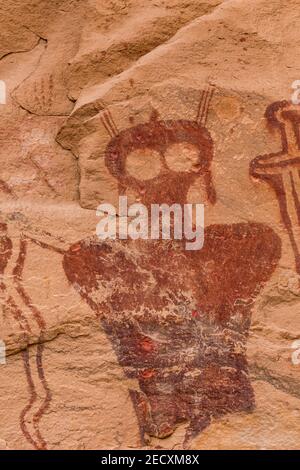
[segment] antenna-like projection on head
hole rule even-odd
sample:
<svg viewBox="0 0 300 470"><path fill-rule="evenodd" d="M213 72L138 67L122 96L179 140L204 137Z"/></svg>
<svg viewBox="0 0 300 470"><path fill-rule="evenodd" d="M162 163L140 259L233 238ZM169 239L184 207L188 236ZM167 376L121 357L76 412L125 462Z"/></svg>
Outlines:
<svg viewBox="0 0 300 470"><path fill-rule="evenodd" d="M111 138L119 136L119 132L110 111L108 110L106 105L104 102L100 102L100 103L103 107L104 108L100 115L100 119L107 132Z"/></svg>
<svg viewBox="0 0 300 470"><path fill-rule="evenodd" d="M215 87L209 85L206 90L202 91L199 104L196 121L198 124L204 127L206 126L210 104L215 91Z"/></svg>
<svg viewBox="0 0 300 470"><path fill-rule="evenodd" d="M212 99L215 92L215 86L208 85L206 89L202 91L199 104L196 121L198 125L204 128L206 127L210 104ZM207 169L204 175L207 193L208 195L208 199L210 203L215 204L216 202L216 192L213 184L212 177L210 169Z"/></svg>

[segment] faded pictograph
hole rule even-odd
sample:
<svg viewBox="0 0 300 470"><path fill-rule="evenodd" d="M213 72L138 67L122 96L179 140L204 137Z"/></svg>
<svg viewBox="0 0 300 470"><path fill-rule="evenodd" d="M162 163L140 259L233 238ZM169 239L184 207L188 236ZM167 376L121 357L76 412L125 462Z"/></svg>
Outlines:
<svg viewBox="0 0 300 470"><path fill-rule="evenodd" d="M151 437L163 438L173 433L181 422L187 425L185 444L210 424L212 419L237 411L251 411L256 403L248 372L246 348L253 304L263 285L269 280L277 265L281 252L281 241L271 228L257 223L228 224L206 226L204 247L197 251L186 251L184 237L180 240L120 240L100 241L96 236L79 241L66 250L25 235L20 238L15 265L12 270L15 290L25 308L20 308L1 280L1 292L14 317L26 335L30 334L32 319L40 332L40 339L36 354L32 357L28 349L22 352L29 393L29 400L20 417L21 428L28 442L37 449L47 449L46 437L41 435L39 423L51 404L52 393L46 377L43 358L43 339L48 324L24 288L23 271L29 243L36 243L42 248L61 254L63 268L69 282L91 308L109 338L126 376L136 381L134 389L129 390L139 423L142 443L148 443ZM101 122L111 137L105 153L105 163L110 174L118 183L119 196L125 195L129 189L137 194L140 202L148 209L153 204L186 204L191 186L200 183L205 188L206 200L200 202L215 204L217 197L211 167L214 154L214 144L207 126L209 110L213 103L213 89L201 93L200 104L195 106L195 120L163 120L157 111L153 111L148 122L119 131L110 112L105 110L101 115ZM6 225L1 224L1 276L7 268L13 249ZM140 159L151 167L147 178L132 173L127 164L128 159ZM192 157L187 165L174 166L173 155L178 159L183 148ZM34 367L44 391L44 398L38 396L32 373ZM13 191L5 182L1 182L1 189L13 198Z"/></svg>
<svg viewBox="0 0 300 470"><path fill-rule="evenodd" d="M39 450L47 448L46 442L40 431L39 424L42 417L48 408L51 400L51 393L47 382L45 376L43 364L43 354L44 350L43 335L46 329L46 323L41 312L35 306L23 286L23 271L29 240L25 236L21 235L19 241L15 242L17 246L13 246L13 242L8 233L8 226L4 223L0 223L0 294L1 302L5 309L6 313L11 315L22 332L25 342L32 332L33 328L37 327L40 332L39 342L37 346L37 351L33 363L30 359L30 353L28 348L22 351L22 356L29 394L29 401L22 411L20 417L20 426L25 437L34 448ZM13 252L15 248L17 256L15 261L11 267L11 276L13 280L13 293L9 286L5 283L5 275L13 258ZM5 191L10 195L13 194L12 190L2 181L0 188ZM39 385L35 383L32 372L32 368L36 368ZM43 390L43 394L37 392L38 385L40 390Z"/></svg>

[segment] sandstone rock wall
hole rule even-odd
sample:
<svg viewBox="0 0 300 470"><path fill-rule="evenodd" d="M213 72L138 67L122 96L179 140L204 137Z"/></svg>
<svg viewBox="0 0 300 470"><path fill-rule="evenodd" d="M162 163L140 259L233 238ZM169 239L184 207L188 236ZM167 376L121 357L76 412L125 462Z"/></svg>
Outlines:
<svg viewBox="0 0 300 470"><path fill-rule="evenodd" d="M0 104L0 306L1 339L6 348L6 364L0 364L0 447L11 449L137 449L141 448L248 449L297 449L300 441L300 367L299 264L300 176L300 106L291 102L294 80L300 80L299 49L300 0L147 0L2 0L0 7L0 80L6 84L6 104ZM118 205L119 195L127 195L131 203L205 203L205 243L199 252L185 252L179 242L119 241L100 243L94 236L98 219L95 208L102 202Z"/></svg>

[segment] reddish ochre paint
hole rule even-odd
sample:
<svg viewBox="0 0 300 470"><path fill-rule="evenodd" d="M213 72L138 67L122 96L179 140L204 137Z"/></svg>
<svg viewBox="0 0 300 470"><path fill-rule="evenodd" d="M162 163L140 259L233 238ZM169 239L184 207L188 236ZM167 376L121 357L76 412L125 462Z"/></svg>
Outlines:
<svg viewBox="0 0 300 470"><path fill-rule="evenodd" d="M47 444L40 431L39 425L42 417L50 405L52 395L45 376L43 365L43 353L44 349L43 338L43 334L46 328L46 324L41 313L34 305L23 287L23 272L27 249L27 240L21 238L19 242L19 255L13 273L13 281L15 285L16 292L20 297L33 316L34 320L40 328L40 342L37 347L37 351L35 356L38 375L38 379L41 385L43 392L43 396L38 396L35 384L32 378L32 373L29 357L29 349L25 349L22 353L22 357L28 386L29 400L21 412L20 417L20 426L23 433L28 442L37 450L43 450L47 448ZM24 313L18 306L14 299L8 294L4 279L4 273L8 263L12 255L12 243L7 234L7 225L0 222L0 294L10 312L22 331L25 339L32 333L29 320ZM35 407L35 412L32 408Z"/></svg>
<svg viewBox="0 0 300 470"><path fill-rule="evenodd" d="M279 152L259 156L252 161L250 167L250 174L257 179L267 182L273 189L279 204L282 220L289 236L295 259L296 271L300 275L300 240L299 236L300 216L300 105L294 105L287 101L282 101L271 104L267 109L265 115L268 125L271 130L276 130L280 133L282 148Z"/></svg>
<svg viewBox="0 0 300 470"><path fill-rule="evenodd" d="M231 412L253 410L254 396L248 375L246 346L253 302L264 284L271 276L279 260L281 249L281 241L270 228L262 224L248 223L247 224L215 225L206 227L204 248L199 251L185 251L185 241L139 240L101 242L96 239L84 240L69 249L63 260L64 269L69 280L94 311L111 341L118 359L128 378L136 379L138 386L130 392L136 411L143 441L149 436L165 437L171 434L180 423L188 423L185 443L210 424L211 420ZM113 176L118 180L120 194L131 188L138 193L140 202L148 207L153 203L186 203L189 188L200 176L205 183L207 201L214 203L216 199L210 167L213 156L213 143L210 135L200 118L195 121L162 121L155 113L149 122L118 133L110 115L106 113L105 122L112 137L106 152L106 165ZM141 181L126 174L126 157L133 151L141 148L149 150L149 159L153 150L160 153L163 170L153 180ZM192 171L180 172L170 171L165 160L165 151L171 144L188 142L199 148L199 159ZM208 111L208 95L204 95L205 115Z"/></svg>
<svg viewBox="0 0 300 470"><path fill-rule="evenodd" d="M187 252L179 241L171 243L147 241L139 243L138 250L133 241L100 243L94 240L82 242L80 251L69 251L64 258L64 266L67 276L98 316L115 349L120 364L124 367L126 375L139 381L140 389L131 392L138 414L142 433L162 437L172 432L179 422L190 420L189 436L194 435L208 424L212 417L218 417L228 412L251 410L254 405L254 395L249 381L245 349L250 324L252 304L264 283L269 279L280 257L280 241L271 229L261 224L210 225L206 230L204 249L198 252ZM145 415L139 415L141 401L149 412ZM199 314L195 317L192 312L196 304ZM181 304L187 305L186 313L182 313Z"/></svg>

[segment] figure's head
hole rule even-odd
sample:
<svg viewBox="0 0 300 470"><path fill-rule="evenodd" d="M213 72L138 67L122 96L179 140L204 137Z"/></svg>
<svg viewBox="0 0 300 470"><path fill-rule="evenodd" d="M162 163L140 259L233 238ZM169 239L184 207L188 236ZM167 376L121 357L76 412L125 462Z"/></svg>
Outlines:
<svg viewBox="0 0 300 470"><path fill-rule="evenodd" d="M210 134L202 125L195 121L181 120L160 120L155 112L148 123L141 124L121 132L112 139L106 150L106 165L112 175L118 180L121 194L128 190L133 190L139 195L141 202L147 206L157 203L171 204L176 203L183 204L187 202L187 194L190 187L199 177L203 177L207 191L207 198L211 203L215 203L215 194L212 184L210 167L213 156L213 144Z"/></svg>
<svg viewBox="0 0 300 470"><path fill-rule="evenodd" d="M300 149L300 106L286 100L273 103L267 109L265 115L269 125L273 128L279 128L281 133L284 152L292 154L298 154Z"/></svg>

